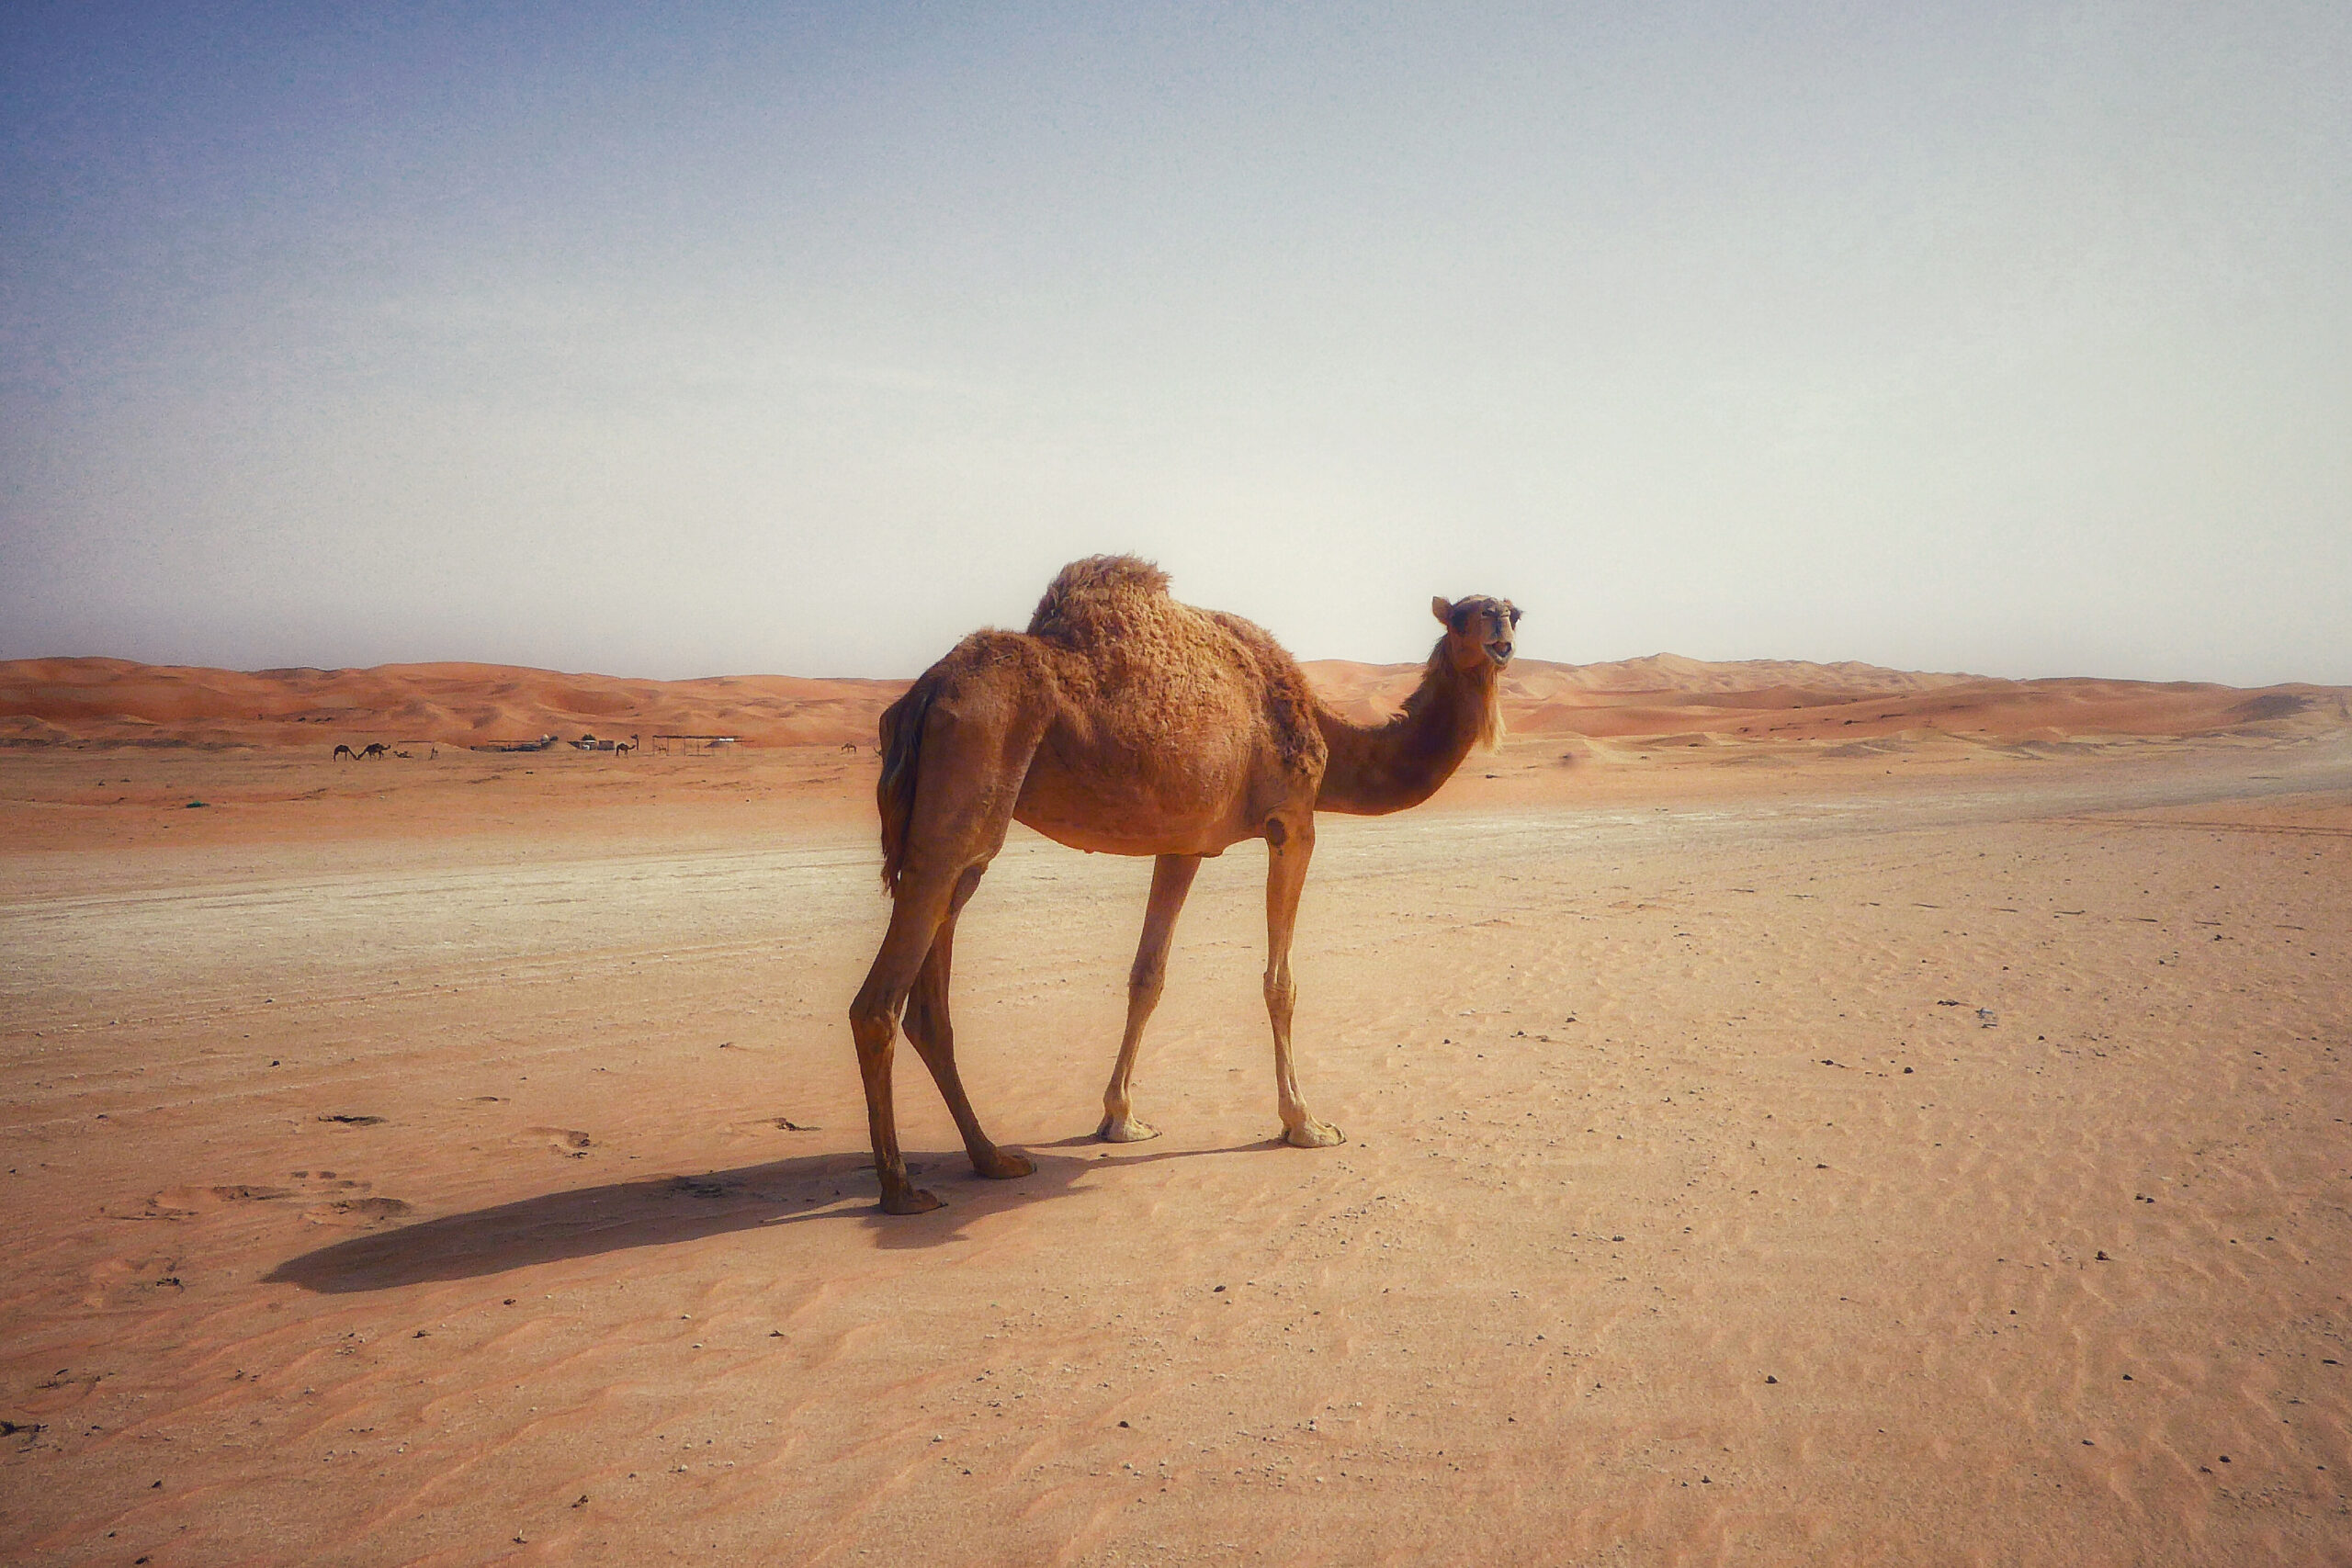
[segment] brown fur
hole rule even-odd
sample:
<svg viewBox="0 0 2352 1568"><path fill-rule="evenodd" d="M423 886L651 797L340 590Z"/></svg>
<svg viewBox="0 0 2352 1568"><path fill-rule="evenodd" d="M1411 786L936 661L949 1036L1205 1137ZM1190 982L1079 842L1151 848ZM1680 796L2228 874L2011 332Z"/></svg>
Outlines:
<svg viewBox="0 0 2352 1568"><path fill-rule="evenodd" d="M1306 1111L1291 1066L1288 947L1318 809L1388 811L1427 797L1479 738L1496 733L1495 668L1510 655L1510 606L1498 601L1435 602L1451 629L1405 711L1384 727L1356 728L1320 706L1295 662L1267 632L1242 618L1176 603L1159 568L1129 557L1094 557L1068 565L1046 590L1026 632L981 631L966 637L884 713L880 727L883 879L895 902L888 932L851 1011L886 1210L910 1213L937 1203L909 1182L896 1136L889 1062L899 1018L940 1086L977 1168L992 1177L1026 1174L1027 1158L998 1149L979 1128L955 1068L946 995L955 922L1014 819L1074 848L1157 857L1151 903L1130 987L1129 1025L1106 1097L1102 1136L1123 1141L1152 1134L1128 1110L1129 1083L1144 1024L1158 997L1167 942L1197 863L1245 840L1264 840L1270 851L1268 1007L1275 1038L1278 1099L1288 1140L1310 1146L1340 1142L1340 1134Z"/></svg>
<svg viewBox="0 0 2352 1568"><path fill-rule="evenodd" d="M1088 648L1115 639L1141 607L1152 599L1166 600L1169 579L1156 565L1127 556L1094 556L1066 565L1051 582L1035 610L1026 634L1073 648Z"/></svg>

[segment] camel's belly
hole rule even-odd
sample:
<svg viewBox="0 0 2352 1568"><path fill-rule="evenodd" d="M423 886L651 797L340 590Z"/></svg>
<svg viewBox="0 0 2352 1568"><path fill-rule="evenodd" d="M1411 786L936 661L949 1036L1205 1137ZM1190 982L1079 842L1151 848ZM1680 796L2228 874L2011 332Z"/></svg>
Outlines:
<svg viewBox="0 0 2352 1568"><path fill-rule="evenodd" d="M1235 842L1262 835L1262 824L1255 832L1230 821L1155 821L1147 826L1133 822L1115 826L1069 814L1031 808L1026 799L1014 814L1017 821L1046 837L1069 847L1091 852L1133 855L1184 854L1215 856Z"/></svg>
<svg viewBox="0 0 2352 1568"><path fill-rule="evenodd" d="M1285 775L1248 725L1221 715L1182 745L1153 747L1104 725L1085 730L1058 728L1048 732L1033 757L1015 802L1014 819L1061 843L1095 853L1215 855L1238 841L1263 837L1268 816L1304 804L1310 811L1315 789L1310 779Z"/></svg>

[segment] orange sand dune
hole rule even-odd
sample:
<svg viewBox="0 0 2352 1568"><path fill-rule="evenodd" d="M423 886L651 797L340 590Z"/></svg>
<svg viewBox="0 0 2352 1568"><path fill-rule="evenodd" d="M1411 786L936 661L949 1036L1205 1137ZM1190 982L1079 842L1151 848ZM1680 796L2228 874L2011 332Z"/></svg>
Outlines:
<svg viewBox="0 0 2352 1568"><path fill-rule="evenodd" d="M1762 660L1710 662L1663 653L1635 660L1577 665L1521 659L1513 664L1505 683L1507 700L1526 710L1561 702L1575 707L1633 698L1690 700L1703 695L1715 706L1801 706L1905 693L1925 693L1984 679L1972 675L1905 671L1849 661L1830 664ZM1402 700L1419 677L1419 665L1373 665L1343 660L1317 660L1306 665L1310 675L1336 702L1365 699L1388 707Z"/></svg>
<svg viewBox="0 0 2352 1568"><path fill-rule="evenodd" d="M298 669L242 672L200 668L147 666L112 659L42 659L0 662L0 739L319 747L375 741L478 746L590 735L722 734L756 747L871 743L880 712L906 685L898 681L752 676L660 681L455 662L331 671ZM1929 731L1988 741L2047 743L2090 736L2208 734L2260 726L2260 733L2332 728L2352 720L2352 689L2289 684L2253 692L2214 684L2072 679L2017 682L1961 674L1906 672L1860 664L1752 660L1711 663L1666 655L1589 666L1520 660L1505 679L1507 721L1517 734L1608 739L1845 741ZM1419 667L1320 660L1305 667L1329 700L1350 716L1369 721L1393 710L1418 681Z"/></svg>
<svg viewBox="0 0 2352 1568"><path fill-rule="evenodd" d="M1826 665L1771 660L1708 663L1663 653L1647 659L1580 666L1524 660L1514 663L1504 682L1506 718L1513 733L1611 739L1849 740L1921 729L2000 741L2054 741L2080 736L2205 734L2255 726L2328 729L2352 720L2352 690L2297 684L2250 691L2216 684L2070 679L2012 681L1980 676L1903 671L1850 662ZM1418 667L1317 660L1306 668L1329 699L1353 718L1371 719L1396 707L1418 681Z"/></svg>
<svg viewBox="0 0 2352 1568"><path fill-rule="evenodd" d="M554 732L569 741L581 736L729 735L755 746L836 743L871 739L880 712L906 682L763 676L657 681L458 662L392 665L359 670L292 669L242 672L191 667L152 667L109 659L42 659L0 663L0 738L300 746L373 741L480 745L528 741Z"/></svg>

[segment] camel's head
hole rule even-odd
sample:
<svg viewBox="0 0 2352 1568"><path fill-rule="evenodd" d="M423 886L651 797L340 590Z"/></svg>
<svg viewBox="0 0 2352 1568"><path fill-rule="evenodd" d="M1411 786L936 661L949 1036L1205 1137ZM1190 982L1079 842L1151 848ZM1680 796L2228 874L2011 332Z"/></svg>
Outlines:
<svg viewBox="0 0 2352 1568"><path fill-rule="evenodd" d="M1485 668L1498 671L1509 662L1514 651L1515 629L1521 612L1508 601L1477 594L1454 603L1439 596L1432 600L1432 614L1448 628L1443 647L1453 668L1466 675Z"/></svg>

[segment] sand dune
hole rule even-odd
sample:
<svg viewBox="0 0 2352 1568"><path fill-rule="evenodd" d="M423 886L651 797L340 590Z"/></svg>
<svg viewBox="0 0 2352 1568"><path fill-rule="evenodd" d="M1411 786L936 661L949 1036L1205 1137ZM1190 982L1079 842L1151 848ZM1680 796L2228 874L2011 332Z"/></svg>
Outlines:
<svg viewBox="0 0 2352 1568"><path fill-rule="evenodd" d="M297 747L379 740L469 746L528 741L553 731L569 740L582 735L725 734L755 747L870 740L879 714L905 682L752 676L665 682L466 663L390 665L361 670L283 670L241 672L190 667L154 667L106 659L52 659L0 662L0 736L29 739L151 740Z"/></svg>
<svg viewBox="0 0 2352 1568"><path fill-rule="evenodd" d="M362 670L237 671L141 665L110 659L45 659L0 662L0 739L317 747L375 741L471 746L529 741L544 735L729 734L753 747L872 743L879 713L904 687L904 682L761 676L658 681L464 663L391 665ZM1518 734L1613 739L1697 736L1782 741L1848 741L1924 730L2008 742L2116 735L2187 736L2252 727L2306 733L2352 722L2352 689L2289 684L2253 692L2219 685L2098 680L2015 681L1893 671L1866 665L1758 660L1710 663L1667 655L1581 667L1521 660L1505 678L1506 720ZM1305 668L1336 708L1360 720L1391 712L1418 680L1418 667L1317 660Z"/></svg>
<svg viewBox="0 0 2352 1568"><path fill-rule="evenodd" d="M2185 736L2254 725L2289 723L2308 730L2352 723L2352 689L2290 684L2254 692L2216 684L2073 679L2015 681L1969 675L1907 672L1853 663L1826 665L1765 660L1710 663L1663 654L1645 660L1580 666L1519 660L1505 679L1506 717L1516 734L1611 738L1686 737L1790 740L1848 739L1929 729L2007 741L2114 735ZM1317 661L1306 668L1329 699L1351 716L1364 720L1395 708L1419 678L1415 668Z"/></svg>

